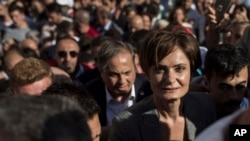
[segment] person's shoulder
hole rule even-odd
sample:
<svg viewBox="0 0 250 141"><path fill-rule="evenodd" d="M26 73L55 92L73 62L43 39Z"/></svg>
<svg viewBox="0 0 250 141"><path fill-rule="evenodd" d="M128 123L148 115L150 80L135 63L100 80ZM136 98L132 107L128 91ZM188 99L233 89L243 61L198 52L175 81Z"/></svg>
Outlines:
<svg viewBox="0 0 250 141"><path fill-rule="evenodd" d="M95 83L101 81L100 75L98 69L97 68L89 70L82 74L79 78L80 82L84 84L86 87L90 87Z"/></svg>
<svg viewBox="0 0 250 141"><path fill-rule="evenodd" d="M115 117L121 120L129 119L133 120L138 118L143 115L154 111L155 109L155 107L153 101L153 97L151 96L149 96L145 98L139 102L132 106L126 109Z"/></svg>
<svg viewBox="0 0 250 141"><path fill-rule="evenodd" d="M201 101L213 101L213 99L209 93L205 92L190 92L186 94L185 99L191 100L190 99Z"/></svg>
<svg viewBox="0 0 250 141"><path fill-rule="evenodd" d="M190 107L200 107L200 111L204 111L208 110L212 112L215 112L215 103L211 95L212 94L210 94L206 92L189 92L191 93L187 93L184 98L184 103Z"/></svg>
<svg viewBox="0 0 250 141"><path fill-rule="evenodd" d="M200 134L199 134L195 140L196 141L208 141L212 140L221 141L225 140L225 134L228 133L229 129L228 130L229 126L227 125L238 123L236 122L242 119L242 118L246 118L248 119L243 121L245 121L243 124L249 124L250 119L249 121L249 116L245 116L244 114L250 115L249 114L250 108L242 110L242 109L236 111L230 115L227 116L220 119L213 124L205 130ZM210 138L207 138L208 137Z"/></svg>
<svg viewBox="0 0 250 141"><path fill-rule="evenodd" d="M88 89L92 89L97 90L95 89L101 86L105 86L105 84L103 82L101 77L93 77L93 79L88 81L88 82L85 83L85 87Z"/></svg>

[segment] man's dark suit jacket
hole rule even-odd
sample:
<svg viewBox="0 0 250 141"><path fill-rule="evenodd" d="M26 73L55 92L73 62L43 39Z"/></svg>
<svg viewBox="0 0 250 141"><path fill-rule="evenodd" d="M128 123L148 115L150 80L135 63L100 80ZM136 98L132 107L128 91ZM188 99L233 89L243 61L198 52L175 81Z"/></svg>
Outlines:
<svg viewBox="0 0 250 141"><path fill-rule="evenodd" d="M86 87L89 93L93 95L94 98L97 102L101 109L101 111L99 115L100 121L102 126L106 126L107 124L106 106L107 106L106 100L106 96L105 85L102 80L103 79L99 78L92 82L87 85ZM143 99L144 98L152 94L152 93L149 82L147 80L145 76L137 73L134 85L135 89L136 98L135 101L136 103Z"/></svg>
<svg viewBox="0 0 250 141"><path fill-rule="evenodd" d="M81 83L82 84L85 86L87 86L95 81L100 78L100 74L98 69L96 68L92 69L94 70L90 70L84 73L80 76L79 75L79 80Z"/></svg>
<svg viewBox="0 0 250 141"><path fill-rule="evenodd" d="M108 34L106 33L112 31L114 32L114 31L120 34L121 35L125 34L124 33L123 29L116 24L115 22L111 21L111 25L110 25L109 29L101 31L102 36L103 35L104 35Z"/></svg>

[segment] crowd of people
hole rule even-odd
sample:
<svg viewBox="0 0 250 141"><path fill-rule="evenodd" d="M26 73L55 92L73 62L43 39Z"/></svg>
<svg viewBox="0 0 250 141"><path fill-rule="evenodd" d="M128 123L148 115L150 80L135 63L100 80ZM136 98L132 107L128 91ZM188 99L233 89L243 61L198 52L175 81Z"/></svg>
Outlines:
<svg viewBox="0 0 250 141"><path fill-rule="evenodd" d="M250 124L249 118L250 94L249 74L250 56L250 4L248 0L231 0L222 18L218 20L218 8L215 0L2 0L0 4L0 122L0 140L9 141L130 141L174 141L203 141L212 139L218 141L229 140L229 124Z"/></svg>

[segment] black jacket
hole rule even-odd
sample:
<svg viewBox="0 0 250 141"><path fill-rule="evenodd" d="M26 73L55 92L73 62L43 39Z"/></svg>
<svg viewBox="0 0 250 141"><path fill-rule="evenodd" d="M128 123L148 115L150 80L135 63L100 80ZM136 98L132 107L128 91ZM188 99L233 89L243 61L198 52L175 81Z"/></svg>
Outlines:
<svg viewBox="0 0 250 141"><path fill-rule="evenodd" d="M106 106L107 106L106 100L106 96L105 85L102 80L103 79L99 78L94 81L93 81L86 86L87 89L90 94L93 95L94 98L97 102L101 109L101 111L99 115L100 121L102 126L106 126L107 124ZM135 90L136 100L135 98L136 103L143 99L144 98L152 94L152 93L149 82L148 81L144 75L138 74L137 73L134 85L135 86Z"/></svg>

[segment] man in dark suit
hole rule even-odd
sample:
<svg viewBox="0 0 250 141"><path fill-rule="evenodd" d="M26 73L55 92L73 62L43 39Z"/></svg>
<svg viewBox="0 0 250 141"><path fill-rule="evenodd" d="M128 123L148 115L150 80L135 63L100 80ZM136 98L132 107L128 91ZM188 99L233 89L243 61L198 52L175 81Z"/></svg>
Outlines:
<svg viewBox="0 0 250 141"><path fill-rule="evenodd" d="M108 7L102 6L104 7L99 7L97 10L96 17L97 15L98 24L100 25L99 32L103 35L104 35L109 31L114 31L120 34L121 35L123 35L124 32L121 27L119 27L116 23L112 21L111 17L111 13L110 12L107 8Z"/></svg>
<svg viewBox="0 0 250 141"><path fill-rule="evenodd" d="M93 95L98 104L101 108L100 116L101 126L110 126L112 123L112 118L119 113L125 109L131 106L145 97L151 94L150 86L145 76L143 75L136 74L135 66L134 61L134 54L132 48L122 42L113 40L108 40L103 43L101 49L98 54L97 61L97 67L100 73L100 78L96 79L89 83L86 87L89 92Z"/></svg>

